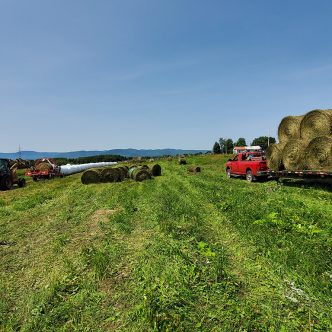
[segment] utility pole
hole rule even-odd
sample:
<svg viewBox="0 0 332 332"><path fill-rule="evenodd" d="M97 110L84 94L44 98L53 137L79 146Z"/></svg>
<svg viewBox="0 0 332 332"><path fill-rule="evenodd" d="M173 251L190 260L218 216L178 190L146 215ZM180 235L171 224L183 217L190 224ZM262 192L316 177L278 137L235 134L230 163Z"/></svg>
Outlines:
<svg viewBox="0 0 332 332"><path fill-rule="evenodd" d="M18 154L20 160L21 158L21 147L19 144L19 149Z"/></svg>

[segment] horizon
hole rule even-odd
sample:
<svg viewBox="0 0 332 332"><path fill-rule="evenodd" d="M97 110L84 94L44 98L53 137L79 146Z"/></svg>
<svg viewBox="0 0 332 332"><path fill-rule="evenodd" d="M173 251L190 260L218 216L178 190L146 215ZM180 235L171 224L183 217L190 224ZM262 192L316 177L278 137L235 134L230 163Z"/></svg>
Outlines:
<svg viewBox="0 0 332 332"><path fill-rule="evenodd" d="M132 146L136 149L157 149L161 146L172 146L186 150L211 150L213 145L220 137L236 139L243 136L248 143L258 136L271 136L277 138L277 127L283 117L289 115L301 115L311 110L331 108L332 66L332 42L329 35L332 25L329 15L332 9L332 3L325 0L315 3L301 1L269 3L259 0L252 3L242 0L235 3L213 0L203 4L187 0L179 1L128 0L111 2L102 0L97 3L84 3L74 0L69 3L61 0L54 3L37 0L19 3L3 0L0 15L0 38L2 49L0 56L0 105L3 126L0 132L1 152L8 153L17 150L46 151L107 150L106 146Z"/></svg>

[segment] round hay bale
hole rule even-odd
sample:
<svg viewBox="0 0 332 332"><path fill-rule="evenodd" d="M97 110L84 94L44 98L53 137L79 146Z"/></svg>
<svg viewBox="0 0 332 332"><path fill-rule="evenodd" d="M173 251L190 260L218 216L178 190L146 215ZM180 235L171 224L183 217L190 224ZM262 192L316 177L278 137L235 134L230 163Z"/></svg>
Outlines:
<svg viewBox="0 0 332 332"><path fill-rule="evenodd" d="M156 164L152 166L151 171L152 175L155 176L161 176L161 166L158 164Z"/></svg>
<svg viewBox="0 0 332 332"><path fill-rule="evenodd" d="M119 169L122 173L124 177L124 178L128 178L128 168L124 166L121 166L116 168Z"/></svg>
<svg viewBox="0 0 332 332"><path fill-rule="evenodd" d="M117 170L114 168L103 168L100 172L101 182L107 183L108 182L118 182L119 178L119 174Z"/></svg>
<svg viewBox="0 0 332 332"><path fill-rule="evenodd" d="M304 117L305 116L287 116L282 119L282 120L279 125L278 130L278 137L280 142L288 143L286 142L292 139L296 139L300 138L300 128L301 122Z"/></svg>
<svg viewBox="0 0 332 332"><path fill-rule="evenodd" d="M131 175L133 180L141 182L142 181L146 180L151 179L151 173L148 171L144 169L139 168L135 168L137 169L133 170L132 175Z"/></svg>
<svg viewBox="0 0 332 332"><path fill-rule="evenodd" d="M114 168L113 167L114 171L117 173L118 179L117 177L117 182L121 182L125 179L126 175L126 172L122 169L121 169L118 167Z"/></svg>
<svg viewBox="0 0 332 332"><path fill-rule="evenodd" d="M36 170L43 171L48 171L52 169L53 168L51 164L47 162L40 162L42 163L38 163L35 167Z"/></svg>
<svg viewBox="0 0 332 332"><path fill-rule="evenodd" d="M139 167L142 169L144 169L149 171L149 166L147 165L143 165Z"/></svg>
<svg viewBox="0 0 332 332"><path fill-rule="evenodd" d="M167 156L167 161L172 161L173 159L173 158L169 156L168 158Z"/></svg>
<svg viewBox="0 0 332 332"><path fill-rule="evenodd" d="M187 162L184 158L180 158L178 161L179 165L186 165L187 163Z"/></svg>
<svg viewBox="0 0 332 332"><path fill-rule="evenodd" d="M270 169L276 171L282 170L283 166L282 161L282 157L283 149L285 145L284 143L280 143L276 144L272 144L267 148L266 152L267 164Z"/></svg>
<svg viewBox="0 0 332 332"><path fill-rule="evenodd" d="M307 146L307 143L301 139L297 139L299 140L290 140L285 146L282 153L282 162L286 170L293 171L299 170L299 169L303 168L303 166L304 152Z"/></svg>
<svg viewBox="0 0 332 332"><path fill-rule="evenodd" d="M192 173L196 173L201 172L201 167L197 166L192 166L188 167L188 172Z"/></svg>
<svg viewBox="0 0 332 332"><path fill-rule="evenodd" d="M327 136L332 135L332 110L314 110L307 113L301 122L300 129L301 138L310 141L317 137Z"/></svg>
<svg viewBox="0 0 332 332"><path fill-rule="evenodd" d="M317 170L332 171L332 136L324 136L322 137L318 137L312 140L307 147L305 151L304 164L305 169L312 170Z"/></svg>
<svg viewBox="0 0 332 332"><path fill-rule="evenodd" d="M131 166L128 171L128 174L129 178L133 179L133 173L135 170L135 169L139 168L135 165L133 166Z"/></svg>
<svg viewBox="0 0 332 332"><path fill-rule="evenodd" d="M102 181L101 180L100 171L96 169L92 169L84 171L81 177L81 182L84 184L98 183Z"/></svg>

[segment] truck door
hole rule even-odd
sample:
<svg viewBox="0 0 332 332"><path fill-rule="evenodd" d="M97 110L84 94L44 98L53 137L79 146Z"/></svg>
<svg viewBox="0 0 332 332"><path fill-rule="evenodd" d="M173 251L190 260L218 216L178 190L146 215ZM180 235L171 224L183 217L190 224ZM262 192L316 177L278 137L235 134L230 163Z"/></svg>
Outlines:
<svg viewBox="0 0 332 332"><path fill-rule="evenodd" d="M232 163L232 167L231 172L236 174L237 173L239 172L239 159L241 159L241 155L237 155L233 158Z"/></svg>

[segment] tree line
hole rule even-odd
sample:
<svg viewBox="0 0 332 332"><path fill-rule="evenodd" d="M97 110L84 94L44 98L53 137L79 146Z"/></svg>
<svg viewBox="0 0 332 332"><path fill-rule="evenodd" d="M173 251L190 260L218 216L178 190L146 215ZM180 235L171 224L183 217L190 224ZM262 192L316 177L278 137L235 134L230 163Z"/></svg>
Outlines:
<svg viewBox="0 0 332 332"><path fill-rule="evenodd" d="M219 141L216 141L213 146L212 152L215 154L220 154L222 153L229 154L233 153L233 150L235 146L241 147L242 146L247 146L247 144L245 138L241 137L234 141L230 138L219 138ZM272 144L276 142L276 139L273 137L262 136L255 138L250 144L250 145L255 146L259 146L264 150L266 150L269 144Z"/></svg>

